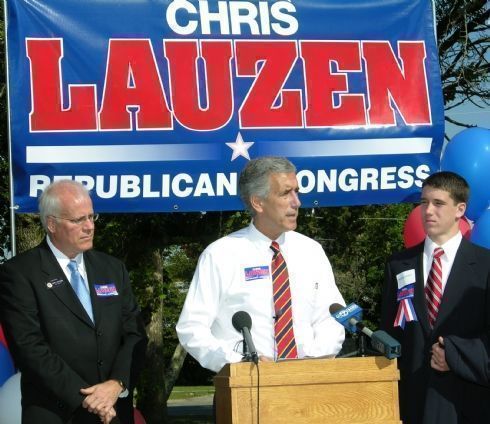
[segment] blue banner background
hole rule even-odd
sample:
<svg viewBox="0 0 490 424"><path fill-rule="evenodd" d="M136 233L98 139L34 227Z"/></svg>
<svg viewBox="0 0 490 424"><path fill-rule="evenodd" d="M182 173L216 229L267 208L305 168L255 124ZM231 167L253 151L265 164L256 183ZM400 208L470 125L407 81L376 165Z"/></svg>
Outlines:
<svg viewBox="0 0 490 424"><path fill-rule="evenodd" d="M36 199L43 181L33 184L31 176L39 175L51 180L55 176L77 177L96 185L93 189L95 209L99 212L202 211L242 209L238 195L225 190L221 196L217 192L216 174L223 174L232 184L248 159L242 156L232 160L232 149L225 143L234 143L240 133L245 143L255 143L247 150L251 158L270 154L289 157L298 168L303 207L392 203L415 200L420 190L420 180L438 168L444 129L443 104L431 1L425 0L364 0L292 1L300 29L293 35L284 37L274 34L257 36L245 32L240 35L202 34L198 31L186 37L175 34L166 23L166 11L171 1L129 0L122 1L78 0L52 0L41 3L30 0L6 0L9 106L14 192L14 204L18 206L17 212L37 211ZM29 59L26 53L26 38L62 38L64 55L61 63L63 98L68 99L68 84L96 84L99 108L103 91L109 38L149 39L153 47L165 91L169 100L167 63L163 53L162 39L351 40L388 40L396 54L398 41L424 41L427 56L425 60L432 125L405 125L397 113L397 125L350 128L240 129L237 110L252 83L252 78L237 78L232 70L235 108L232 120L221 129L207 132L188 130L175 121L172 131L44 132L29 132L29 116L32 107ZM127 153L122 160L97 161L98 150L94 150L94 159L62 161L54 151L49 160L37 161L27 160L27 149L54 146L60 149L67 146L128 146ZM370 144L369 140L384 140L395 143L400 139L429 141L430 149L400 153L358 153L358 147ZM300 57L284 88L305 90ZM109 176L119 183L122 175L140 177L138 184L127 184L126 197L122 197L120 182L113 195L100 193L110 193ZM365 74L349 73L349 93L366 93ZM319 173L328 175L336 181L330 188L313 186ZM179 186L162 190L162 175ZM354 148L346 148L345 140L355 140ZM217 8L217 1L208 1L210 8ZM136 162L133 155L143 158ZM339 182L334 176L342 174ZM143 175L147 185L144 190Z"/></svg>

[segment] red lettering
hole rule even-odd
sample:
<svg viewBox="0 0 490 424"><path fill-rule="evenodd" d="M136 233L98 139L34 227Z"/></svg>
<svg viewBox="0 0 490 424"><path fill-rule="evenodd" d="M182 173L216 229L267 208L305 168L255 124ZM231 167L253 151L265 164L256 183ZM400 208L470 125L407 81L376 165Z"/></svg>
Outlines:
<svg viewBox="0 0 490 424"><path fill-rule="evenodd" d="M39 131L76 131L97 130L95 85L68 85L68 108L64 107L62 87L63 87L61 72L61 60L63 56L63 45L61 39L26 39L27 56L30 60L32 103L32 110L30 114L30 130L34 132Z"/></svg>
<svg viewBox="0 0 490 424"><path fill-rule="evenodd" d="M172 129L172 117L168 107L151 45L149 40L110 40L102 105L100 113L100 126L102 130L128 130L132 128L130 107L136 108L136 124L138 129Z"/></svg>
<svg viewBox="0 0 490 424"><path fill-rule="evenodd" d="M233 94L231 78L231 66L232 50L230 41L202 41L199 46L202 54L198 55L198 45L196 41L173 41L164 41L165 54L169 63L169 73L170 87L174 116L182 125L192 130L205 131L216 130L226 125L232 117L233 111ZM204 70L203 78L199 79L198 63L201 58ZM206 102L200 102L201 94L206 96ZM205 81L205 87L199 87L199 81Z"/></svg>
<svg viewBox="0 0 490 424"><path fill-rule="evenodd" d="M185 128L196 131L212 131L225 127L238 111L239 128L318 128L381 125L409 125L431 125L431 118L425 62L426 55L423 41L399 42L397 56L388 41L299 41L303 70L303 82L296 78L301 70L298 57L297 41L273 40L236 40L233 51L232 40L164 40L160 68L168 64L168 85L170 92L165 91L151 42L146 39L109 40L105 80L99 115L97 112L97 93L95 84L62 84L63 39L28 39L26 43L27 56L30 61L32 104L30 119L30 131L68 131L131 130L134 122L138 130L172 130L174 117ZM239 82L240 91L235 99L233 84ZM236 66L236 79L233 80L232 63ZM234 100L243 98L242 105L234 105ZM353 80L358 91L352 92ZM294 69L295 78L289 78Z"/></svg>
<svg viewBox="0 0 490 424"><path fill-rule="evenodd" d="M394 104L407 125L431 124L427 83L424 64L425 56L426 58L424 42L398 42L398 52L402 65L400 66L388 41L367 41L362 43L363 56L366 62L366 71L370 105L368 113L370 124L387 124L394 125L396 121L393 108Z"/></svg>
<svg viewBox="0 0 490 424"><path fill-rule="evenodd" d="M245 128L302 127L302 107L301 90L287 90L283 88L297 58L297 50L295 41L280 42L274 41L261 42L235 41L237 77L256 77L239 111L240 127Z"/></svg>
<svg viewBox="0 0 490 424"><path fill-rule="evenodd" d="M317 41L300 41L301 55L304 61L307 107L305 113L305 120L308 127L329 127L351 125L361 126L366 124L364 94L348 94L349 90L347 74L340 71L358 72L362 71L359 48L359 43L355 41L349 42ZM334 105L336 96L338 96L338 104ZM332 68L336 64L336 71Z"/></svg>

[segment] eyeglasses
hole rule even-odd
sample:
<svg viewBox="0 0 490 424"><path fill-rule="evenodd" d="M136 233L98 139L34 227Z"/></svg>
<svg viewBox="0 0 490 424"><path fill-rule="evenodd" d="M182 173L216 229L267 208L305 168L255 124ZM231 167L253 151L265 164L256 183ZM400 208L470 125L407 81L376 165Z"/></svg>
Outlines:
<svg viewBox="0 0 490 424"><path fill-rule="evenodd" d="M76 218L65 218L52 215L50 215L51 217L68 221L76 225L81 225L87 221L87 220L93 223L94 222L98 220L99 216L99 214L90 214L88 215L83 216Z"/></svg>

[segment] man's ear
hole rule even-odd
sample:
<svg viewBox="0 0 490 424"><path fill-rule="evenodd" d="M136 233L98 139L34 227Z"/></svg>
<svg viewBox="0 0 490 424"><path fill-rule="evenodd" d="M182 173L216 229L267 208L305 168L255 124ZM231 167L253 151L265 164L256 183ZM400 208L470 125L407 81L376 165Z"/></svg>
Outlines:
<svg viewBox="0 0 490 424"><path fill-rule="evenodd" d="M456 215L458 219L463 217L465 213L467 205L463 202L457 204L457 210Z"/></svg>
<svg viewBox="0 0 490 424"><path fill-rule="evenodd" d="M260 197L256 195L252 195L250 198L250 203L252 207L256 213L261 213L263 210L263 199Z"/></svg>
<svg viewBox="0 0 490 424"><path fill-rule="evenodd" d="M54 233L56 228L55 222L55 218L48 216L47 219L46 223L49 233Z"/></svg>

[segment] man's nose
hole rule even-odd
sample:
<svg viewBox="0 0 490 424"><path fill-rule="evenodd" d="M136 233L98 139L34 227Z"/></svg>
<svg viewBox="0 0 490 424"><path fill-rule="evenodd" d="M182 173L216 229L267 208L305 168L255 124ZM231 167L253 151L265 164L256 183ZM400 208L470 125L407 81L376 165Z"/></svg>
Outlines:
<svg viewBox="0 0 490 424"><path fill-rule="evenodd" d="M292 197L291 206L294 208L299 208L301 204L301 202L299 198L299 193L295 191L292 192Z"/></svg>
<svg viewBox="0 0 490 424"><path fill-rule="evenodd" d="M431 203L428 203L424 205L423 209L423 213L427 215L431 215L433 213L434 207Z"/></svg>
<svg viewBox="0 0 490 424"><path fill-rule="evenodd" d="M85 231L91 231L95 228L95 224L93 220L87 219L83 222L82 229Z"/></svg>

